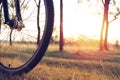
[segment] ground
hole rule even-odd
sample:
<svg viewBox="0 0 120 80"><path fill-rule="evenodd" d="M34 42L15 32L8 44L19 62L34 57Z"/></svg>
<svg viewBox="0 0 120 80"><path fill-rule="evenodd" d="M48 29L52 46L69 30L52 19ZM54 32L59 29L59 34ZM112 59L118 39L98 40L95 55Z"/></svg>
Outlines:
<svg viewBox="0 0 120 80"><path fill-rule="evenodd" d="M78 47L72 46L71 48L69 44L69 46L65 46L64 51L60 52L59 49L58 45L53 44L51 45L50 45L45 55L40 62L33 70L26 74L25 74L21 77L17 76L18 79L15 80L120 80L120 50L116 49L117 50L103 51L87 49L80 49L80 47ZM17 77L13 77L14 79ZM0 80L2 80L1 78ZM4 78L3 80L5 80Z"/></svg>

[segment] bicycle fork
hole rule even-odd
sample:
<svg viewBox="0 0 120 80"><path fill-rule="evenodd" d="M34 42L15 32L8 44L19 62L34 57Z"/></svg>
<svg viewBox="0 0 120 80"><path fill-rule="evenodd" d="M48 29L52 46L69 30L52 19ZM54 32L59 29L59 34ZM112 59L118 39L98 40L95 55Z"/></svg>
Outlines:
<svg viewBox="0 0 120 80"><path fill-rule="evenodd" d="M21 28L25 28L24 27L23 21L21 15L20 4L19 0L14 0L15 6L16 14L14 19L10 19L9 14L8 1L6 0L2 0L3 7L4 13L5 22L3 23L9 25L11 29L17 29L19 31L23 29Z"/></svg>

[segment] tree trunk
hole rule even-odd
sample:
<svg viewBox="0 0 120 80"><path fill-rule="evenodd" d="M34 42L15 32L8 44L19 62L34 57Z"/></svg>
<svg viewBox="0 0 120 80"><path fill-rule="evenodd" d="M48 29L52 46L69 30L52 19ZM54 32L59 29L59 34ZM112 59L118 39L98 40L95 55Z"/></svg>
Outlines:
<svg viewBox="0 0 120 80"><path fill-rule="evenodd" d="M63 2L64 1L60 0L60 37L59 50L62 51L63 51L64 40L63 39Z"/></svg>
<svg viewBox="0 0 120 80"><path fill-rule="evenodd" d="M1 18L2 20L2 4L0 7L0 34L1 32L1 28L2 22Z"/></svg>
<svg viewBox="0 0 120 80"><path fill-rule="evenodd" d="M2 20L2 4L0 7L0 33L1 35L1 30ZM1 41L0 43L0 49L1 47ZM1 39L1 36L0 37Z"/></svg>
<svg viewBox="0 0 120 80"><path fill-rule="evenodd" d="M105 21L105 17L103 16L102 29L101 28L100 39L100 50L103 50L104 46L103 48L103 39L104 27ZM105 13L104 12L104 14L105 14Z"/></svg>
<svg viewBox="0 0 120 80"><path fill-rule="evenodd" d="M110 0L105 0L105 7L104 5L105 9L105 15L106 27L105 35L104 46L105 50L108 50L107 39L108 41L108 29L109 25L108 21L108 17L109 5Z"/></svg>
<svg viewBox="0 0 120 80"><path fill-rule="evenodd" d="M40 0L39 1L39 2L37 6L38 7L37 18L37 25L38 33L37 40L37 44L41 43L40 42L40 27L39 23L40 19L39 20L40 14L40 2L41 4Z"/></svg>
<svg viewBox="0 0 120 80"><path fill-rule="evenodd" d="M110 0L105 0L104 7L104 12L103 19L101 32L100 37L100 50L104 50L102 49L108 50L107 39L108 41L108 29L109 25L108 20L108 16L109 4ZM103 37L104 33L103 35L104 31L104 26L105 28L105 34L104 43L103 41ZM106 26L105 27L105 25L106 25Z"/></svg>
<svg viewBox="0 0 120 80"><path fill-rule="evenodd" d="M9 43L10 41L10 46L12 46L12 33L13 29L11 29L10 34Z"/></svg>

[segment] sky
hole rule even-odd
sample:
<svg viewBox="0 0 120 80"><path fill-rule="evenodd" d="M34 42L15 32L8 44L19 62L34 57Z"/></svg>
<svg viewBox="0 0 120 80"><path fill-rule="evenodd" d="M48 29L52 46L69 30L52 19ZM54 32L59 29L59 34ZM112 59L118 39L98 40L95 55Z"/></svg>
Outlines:
<svg viewBox="0 0 120 80"><path fill-rule="evenodd" d="M64 37L70 39L68 38L76 39L81 35L83 35L91 39L100 39L100 35L102 23L103 15L103 3L102 5L101 0L91 0L90 4L87 0L79 0L83 2L81 3L80 1L78 5L78 0L63 0L63 25ZM28 22L28 23L24 21L27 27L24 27L29 31L27 32L32 31L32 33L31 35L33 36L37 34L35 30L37 30L37 26L36 28L33 27L36 21L34 21L35 17L32 16L36 16L36 13L33 14L33 12L35 12L34 6L29 6L29 9L27 9L26 13L21 15L25 15L22 17L25 17ZM114 43L115 43L116 40L120 41L120 35L119 37L120 31L120 25L119 27L120 18L118 18L118 19L110 23L109 26L108 41ZM54 4L55 18L54 27L56 27L58 31L57 35L58 34L59 35L60 18L60 0L53 0ZM44 14L41 18L41 26L45 25L44 24L45 15ZM110 8L109 10L113 12L116 12L116 8L115 10L114 6L110 6ZM113 19L113 16L109 16L110 20ZM33 4L34 0L31 0L32 1L30 5ZM45 11L43 10L43 12L41 12L42 15ZM115 5L118 6L119 6L120 3L118 4ZM26 0L26 2L29 1L31 1L30 0ZM30 25L33 28L29 28ZM24 32L27 30L21 30ZM42 9L43 9L45 8L43 6ZM25 12L24 10L23 8L23 12ZM120 0L118 0L119 2L120 2ZM29 16L28 14L29 11ZM97 14L100 13L99 15ZM32 15L31 13L32 11ZM31 19L32 18L34 19Z"/></svg>
<svg viewBox="0 0 120 80"><path fill-rule="evenodd" d="M102 8L103 4L102 3L98 1L98 3L93 0L94 1L90 3L92 4L90 4L84 0L83 1L83 2L78 4L77 1L79 0L63 0L63 25L64 33L65 37L71 37L76 36L82 34L90 38L99 39L101 28L103 15L98 15L97 12L103 13L103 6ZM120 35L119 37L120 31L120 27L119 25L120 19L118 19L114 21L109 24L109 29L108 40L109 42L113 42L113 44L116 40L120 40ZM54 1L55 13L55 23L54 25L59 28L59 22L60 18L59 17L60 9L59 5L60 7L60 2L57 0L52 0ZM114 9L111 5L110 7L110 11L115 11L115 7ZM110 16L110 18L108 19L110 19L114 18Z"/></svg>

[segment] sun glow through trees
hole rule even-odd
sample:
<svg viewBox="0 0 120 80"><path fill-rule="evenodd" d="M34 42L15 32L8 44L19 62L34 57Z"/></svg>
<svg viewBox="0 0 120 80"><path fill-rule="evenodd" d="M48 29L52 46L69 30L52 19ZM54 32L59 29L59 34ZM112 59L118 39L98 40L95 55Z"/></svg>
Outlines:
<svg viewBox="0 0 120 80"><path fill-rule="evenodd" d="M64 20L63 24L64 34L65 38L70 38L72 37L74 39L78 37L76 36L82 35L80 34L87 36L89 38L95 39L99 40L100 39L100 35L102 23L103 15L103 5L101 1L102 0L98 0L98 2L93 0L93 3L91 0L90 4L88 1L83 0L83 2L78 4L77 1L79 0L69 0L69 3L68 0L64 0L63 3L64 4L63 7L64 11L63 9L63 22ZM118 17L118 19L110 23L109 25L108 42L112 42L113 44L116 40L120 40L120 38L118 34L120 34L120 29L119 24L120 20ZM112 6L110 6L110 11L115 11L115 8ZM112 18L113 19L112 15L109 15L111 21ZM55 11L57 8L58 10L58 4L57 6L55 5L56 9L55 7ZM56 16L57 20L58 21L59 21L58 18L59 20L58 16L60 15ZM56 4L57 3L55 0L55 4Z"/></svg>

